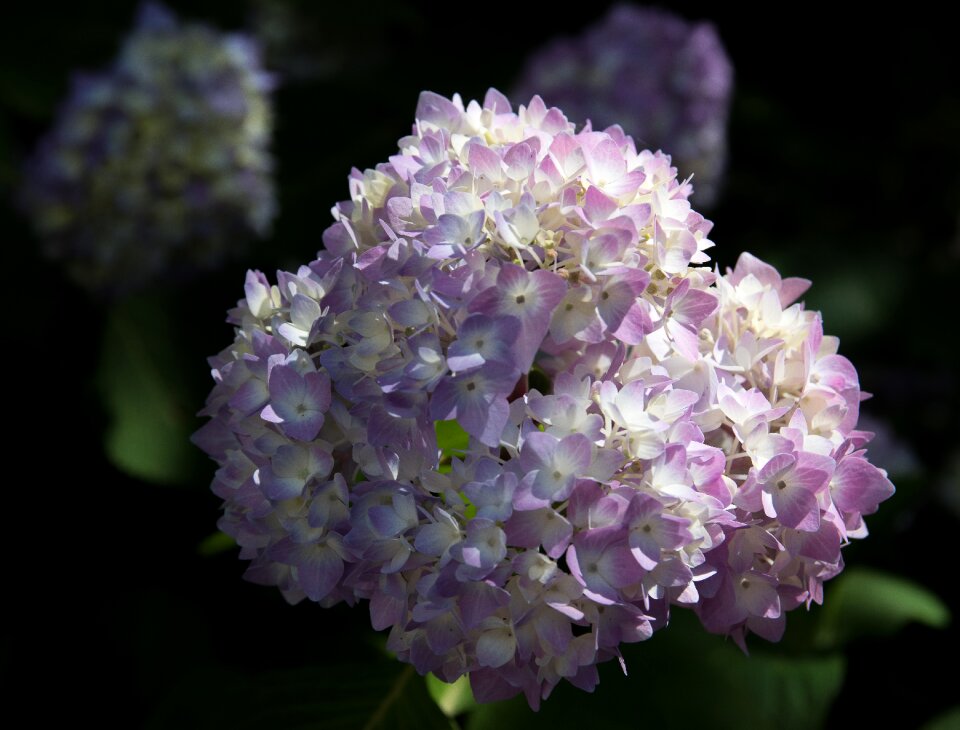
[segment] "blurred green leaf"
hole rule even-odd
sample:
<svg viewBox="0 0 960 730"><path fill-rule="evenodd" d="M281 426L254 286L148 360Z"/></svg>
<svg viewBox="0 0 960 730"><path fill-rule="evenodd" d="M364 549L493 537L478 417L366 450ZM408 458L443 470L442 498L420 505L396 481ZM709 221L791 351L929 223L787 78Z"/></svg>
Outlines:
<svg viewBox="0 0 960 730"><path fill-rule="evenodd" d="M427 675L426 680L427 688L431 696L446 716L452 718L476 708L477 704L473 696L468 677L464 675L452 683L445 682L431 673Z"/></svg>
<svg viewBox="0 0 960 730"><path fill-rule="evenodd" d="M477 707L466 723L467 730L499 730L504 727L522 727L526 730L579 726L600 726L605 730L634 729L641 725L684 729L739 730L746 727L776 727L781 730L821 727L843 683L845 660L838 654L791 657L758 650L746 657L730 642L706 633L692 616L675 610L670 626L646 642L623 647L629 676L624 677L616 661L600 666L601 682L593 694L587 694L563 682L534 714L522 698ZM761 644L751 640L751 649Z"/></svg>
<svg viewBox="0 0 960 730"><path fill-rule="evenodd" d="M108 457L117 468L141 479L162 484L187 483L199 453L188 439L198 425L194 412L197 408L188 404L183 392L184 372L167 307L159 299L142 297L116 304L108 316L99 371L99 381L110 420L105 436L105 446Z"/></svg>
<svg viewBox="0 0 960 730"><path fill-rule="evenodd" d="M950 622L950 614L945 604L931 592L905 579L878 571L858 568L849 570L834 582L827 585L821 620L815 639L817 646L824 648L835 648L864 635L890 635L908 623L915 622L942 629Z"/></svg>
<svg viewBox="0 0 960 730"><path fill-rule="evenodd" d="M200 542L197 548L198 554L204 557L210 557L221 554L233 548L238 547L236 541L230 536L220 530L209 535Z"/></svg>
<svg viewBox="0 0 960 730"><path fill-rule="evenodd" d="M899 292L896 286L896 269L892 270L881 261L869 263L858 262L858 269L846 268L821 272L816 281L804 298L807 308L821 310L825 322L829 323L829 332L845 342L868 337L877 331L888 318L887 313L896 306Z"/></svg>
<svg viewBox="0 0 960 730"><path fill-rule="evenodd" d="M923 730L960 730L960 706L957 706L938 716L923 726Z"/></svg>
<svg viewBox="0 0 960 730"><path fill-rule="evenodd" d="M151 728L222 728L260 730L267 728L321 728L331 730L449 730L457 726L444 716L427 692L425 684L411 666L384 658L382 662L343 662L332 666L268 672L247 676L225 668L206 667L186 676L147 725Z"/></svg>

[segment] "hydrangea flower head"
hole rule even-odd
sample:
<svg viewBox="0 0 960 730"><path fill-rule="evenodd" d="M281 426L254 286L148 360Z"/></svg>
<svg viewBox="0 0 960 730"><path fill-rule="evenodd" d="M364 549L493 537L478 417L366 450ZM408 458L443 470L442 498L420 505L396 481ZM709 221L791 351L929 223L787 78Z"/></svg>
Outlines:
<svg viewBox="0 0 960 730"><path fill-rule="evenodd" d="M542 94L547 102L560 106L571 119L578 121L590 119L597 125L619 124L646 147L669 151L682 179L694 175L698 205L709 206L716 200L726 159L726 128L733 84L733 68L714 27L708 22L691 23L665 10L621 4L614 6L604 18L577 37L557 39L531 54L513 93L519 98L527 98L534 93Z"/></svg>
<svg viewBox="0 0 960 730"><path fill-rule="evenodd" d="M181 24L161 5L145 4L136 27L125 42L117 60L105 72L77 77L55 127L41 142L26 171L23 204L52 257L64 260L74 278L89 289L114 291L134 288L160 273L211 266L244 241L267 232L275 212L271 156L268 149L272 127L271 80L261 68L256 44L243 35L225 35L200 24Z"/></svg>
<svg viewBox="0 0 960 730"><path fill-rule="evenodd" d="M668 156L638 149L619 127L578 129L537 96L517 110L493 89L480 104L422 93L412 132L386 164L350 176L351 199L337 205L317 259L272 281L258 271L247 274L245 296L229 314L237 336L211 363L215 384L203 414L211 418L194 438L219 464L212 490L225 501L220 527L238 541L251 581L278 586L290 602L307 598L325 605L367 599L374 628L390 630L389 647L405 662L450 681L467 674L481 702L523 693L534 708L563 678L588 691L598 682L597 663L620 656L620 644L648 639L676 609L696 611L706 629L743 641L749 632L777 640L789 609L822 601L822 582L842 570L841 544L865 534L863 518L894 491L885 474L865 458L866 433L855 430L860 394L856 371L822 332L820 316L795 302L809 282L787 278L747 253L724 275L707 267L711 224L692 209ZM459 446L436 435L462 432Z"/></svg>

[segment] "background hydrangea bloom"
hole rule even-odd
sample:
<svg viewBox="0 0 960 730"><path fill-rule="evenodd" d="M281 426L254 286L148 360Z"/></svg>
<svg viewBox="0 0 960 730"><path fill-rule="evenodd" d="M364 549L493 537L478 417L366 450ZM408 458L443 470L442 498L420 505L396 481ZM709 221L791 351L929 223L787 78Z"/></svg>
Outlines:
<svg viewBox="0 0 960 730"><path fill-rule="evenodd" d="M276 210L269 145L272 123L269 76L261 69L256 44L244 35L225 35L201 24L181 24L162 5L146 4L114 64L103 72L77 77L55 127L41 142L27 169L23 203L50 256L63 259L77 281L93 290L130 289L165 271L209 266L250 238L266 234Z"/></svg>
<svg viewBox="0 0 960 730"><path fill-rule="evenodd" d="M667 11L623 4L614 6L604 18L577 37L556 39L531 54L512 95L516 98L528 98L537 92L549 103L557 105L578 123L589 118L597 126L619 124L645 147L669 151L682 179L694 175L698 206L709 207L717 198L726 156L726 130L733 83L733 69L714 26L707 22L690 23Z"/></svg>
<svg viewBox="0 0 960 730"><path fill-rule="evenodd" d="M841 544L865 534L863 519L894 491L885 473L864 458L868 434L855 429L861 397L856 371L823 333L819 314L795 302L810 282L789 278L747 253L723 276L708 267L711 223L692 210L668 156L636 148L619 127L579 130L537 96L515 112L506 98L492 89L481 104L422 93L413 130L389 162L350 177L351 199L336 206L318 258L294 272L278 272L275 285L259 272L248 272L244 296L230 315L237 339L211 361L215 385L203 414L211 418L194 438L219 464L212 490L226 502L220 527L238 542L252 581L278 586L290 602L308 598L324 605L368 599L373 626L390 630L388 645L401 659L450 681L468 673L476 697L485 702L523 692L533 708L563 679L588 690L597 683L596 663L620 656L620 644L648 639L676 607L691 608L707 629L743 641L749 631L775 641L783 633L786 611L822 600L822 583L842 570ZM455 419L468 436L465 450L439 449L436 423Z"/></svg>

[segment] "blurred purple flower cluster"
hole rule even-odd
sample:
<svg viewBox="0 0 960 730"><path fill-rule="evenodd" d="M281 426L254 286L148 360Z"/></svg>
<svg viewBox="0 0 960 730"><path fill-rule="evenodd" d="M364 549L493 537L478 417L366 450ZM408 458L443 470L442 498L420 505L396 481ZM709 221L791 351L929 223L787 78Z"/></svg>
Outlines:
<svg viewBox="0 0 960 730"><path fill-rule="evenodd" d="M822 582L842 570L841 545L865 534L863 520L894 488L863 454L869 435L856 430L860 392L856 371L822 332L820 315L794 302L808 286L745 254L725 277L707 267L711 224L692 209L667 155L638 150L619 128L577 131L562 113L535 98L515 112L506 98L492 89L481 104L422 93L413 130L389 162L350 177L351 200L338 204L316 260L275 280L249 272L244 297L230 315L237 339L211 361L215 385L203 414L211 418L194 438L220 465L212 489L226 502L220 527L238 542L254 582L278 586L291 603L307 597L324 605L368 599L374 628L390 630L388 646L401 658L450 682L468 673L476 697L485 702L523 692L534 708L562 678L588 691L598 682L597 663L619 656L621 643L647 640L677 606L695 610L708 630L743 640L749 631L777 640L788 610L822 600Z"/></svg>
<svg viewBox="0 0 960 730"><path fill-rule="evenodd" d="M548 103L560 106L573 121L591 120L596 126L619 124L645 147L669 151L681 179L694 175L698 207L710 207L718 195L726 157L726 129L733 84L733 69L714 27L709 22L690 23L667 11L623 4L614 6L605 17L576 38L560 38L535 51L528 60L513 93L516 98L528 98L535 93L541 94Z"/></svg>
<svg viewBox="0 0 960 730"><path fill-rule="evenodd" d="M54 127L42 141L26 169L22 202L51 257L62 259L77 282L94 291L113 291L133 289L161 273L212 266L251 238L267 234L276 209L269 145L272 128L271 90L273 82L261 67L257 45L245 35L226 35L200 24L182 24L161 5L146 3L117 60L105 71L78 77Z"/></svg>

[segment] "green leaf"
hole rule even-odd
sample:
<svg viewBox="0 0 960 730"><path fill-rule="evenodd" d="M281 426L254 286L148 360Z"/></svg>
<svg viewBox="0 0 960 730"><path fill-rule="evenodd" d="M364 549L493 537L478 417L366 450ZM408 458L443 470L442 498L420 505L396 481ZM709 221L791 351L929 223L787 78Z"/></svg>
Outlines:
<svg viewBox="0 0 960 730"><path fill-rule="evenodd" d="M469 443L469 434L467 434L456 420L435 421L435 430L437 438L438 446L442 453L442 458L448 458L455 454L461 454L467 450Z"/></svg>
<svg viewBox="0 0 960 730"><path fill-rule="evenodd" d="M499 730L505 727L522 727L526 730L583 726L602 727L606 730L635 730L638 726L722 730L740 730L751 727L775 727L781 730L821 727L842 684L845 670L844 658L838 654L789 657L758 649L762 641L751 641L752 656L746 656L729 641L706 633L688 612L675 609L670 626L646 642L622 647L629 675L624 676L615 660L600 666L601 683L591 695L563 682L542 705L538 714L531 711L522 697L499 703L479 706L468 718L466 730Z"/></svg>
<svg viewBox="0 0 960 730"><path fill-rule="evenodd" d="M821 621L815 639L817 646L824 648L838 647L858 637L870 635L884 636L892 634L908 623L916 622L936 628L944 628L950 622L950 612L944 603L931 592L905 579L878 571L860 568L847 571L834 582L827 585Z"/></svg>
<svg viewBox="0 0 960 730"><path fill-rule="evenodd" d="M535 366L528 372L528 388L531 390L537 390L543 394L548 394L552 392L552 383L550 377L539 368Z"/></svg>
<svg viewBox="0 0 960 730"><path fill-rule="evenodd" d="M923 726L923 730L960 730L960 705L949 710L935 718Z"/></svg>
<svg viewBox="0 0 960 730"><path fill-rule="evenodd" d="M222 667L205 667L184 678L151 719L149 728L230 728L234 730L274 728L322 728L328 730L450 730L456 726L444 716L427 692L425 684L411 666L385 659L381 662L346 662L328 666L262 673L250 676Z"/></svg>
<svg viewBox="0 0 960 730"><path fill-rule="evenodd" d="M446 716L452 718L475 709L477 704L473 696L468 677L464 675L452 683L445 682L431 673L427 675L426 680L427 688L431 696Z"/></svg>
<svg viewBox="0 0 960 730"><path fill-rule="evenodd" d="M209 535L200 542L197 548L198 554L204 557L212 557L228 551L238 546L236 541L230 536L220 530Z"/></svg>
<svg viewBox="0 0 960 730"><path fill-rule="evenodd" d="M118 469L144 480L162 484L187 483L200 451L190 443L189 436L200 425L193 413L198 409L183 393L184 367L180 361L168 307L161 300L141 297L115 306L108 316L98 378L110 419L105 435L105 448L109 459Z"/></svg>
<svg viewBox="0 0 960 730"><path fill-rule="evenodd" d="M434 422L438 446L441 452L438 472L442 474L451 473L451 459L455 457L461 457L468 447L469 443L469 435L462 428L456 420L447 420Z"/></svg>

